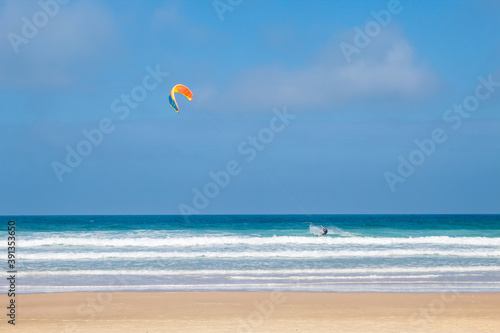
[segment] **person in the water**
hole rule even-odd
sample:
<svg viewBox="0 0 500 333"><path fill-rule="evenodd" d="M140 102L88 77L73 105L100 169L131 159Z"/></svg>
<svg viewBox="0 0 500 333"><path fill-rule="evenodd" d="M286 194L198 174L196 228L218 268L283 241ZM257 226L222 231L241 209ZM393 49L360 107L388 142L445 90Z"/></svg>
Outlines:
<svg viewBox="0 0 500 333"><path fill-rule="evenodd" d="M328 233L328 229L323 227L324 226L321 226L323 231L322 234L318 235L321 236L326 235Z"/></svg>

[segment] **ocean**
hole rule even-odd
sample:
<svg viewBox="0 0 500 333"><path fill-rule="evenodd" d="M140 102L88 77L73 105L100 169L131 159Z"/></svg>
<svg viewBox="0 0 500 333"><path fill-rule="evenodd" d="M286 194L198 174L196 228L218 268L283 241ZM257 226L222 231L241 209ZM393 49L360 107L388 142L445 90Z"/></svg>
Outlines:
<svg viewBox="0 0 500 333"><path fill-rule="evenodd" d="M190 216L188 220L181 216L149 216L29 216L3 217L6 231L8 220L16 221L16 288L19 293L35 293L81 291L297 291L320 292L500 292L500 215L230 215ZM328 234L318 238L322 226L328 228ZM8 234L3 230L5 240Z"/></svg>

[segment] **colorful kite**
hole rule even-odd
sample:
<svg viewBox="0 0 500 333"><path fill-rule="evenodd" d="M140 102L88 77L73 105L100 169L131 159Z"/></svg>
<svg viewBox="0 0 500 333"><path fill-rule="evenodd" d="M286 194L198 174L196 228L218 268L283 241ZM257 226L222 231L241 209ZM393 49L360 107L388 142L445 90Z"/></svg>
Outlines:
<svg viewBox="0 0 500 333"><path fill-rule="evenodd" d="M173 87L169 96L169 101L171 106L175 109L178 114L179 112L179 107L176 101L174 93L179 93L185 96L190 101L192 100L193 96L192 92L185 86L181 84L178 84Z"/></svg>

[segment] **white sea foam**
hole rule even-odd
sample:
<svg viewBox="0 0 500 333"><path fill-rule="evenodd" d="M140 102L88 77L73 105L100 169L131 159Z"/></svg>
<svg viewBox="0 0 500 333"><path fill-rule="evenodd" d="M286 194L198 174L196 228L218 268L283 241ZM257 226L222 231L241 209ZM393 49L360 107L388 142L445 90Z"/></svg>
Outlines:
<svg viewBox="0 0 500 333"><path fill-rule="evenodd" d="M246 258L267 259L282 258L305 259L327 258L374 257L419 257L423 256L442 257L490 258L500 258L500 250L477 249L473 250L451 250L449 251L437 250L389 249L387 250L361 251L339 250L341 251L293 251L289 250L281 251L225 251L181 252L177 251L169 252L156 252L146 251L124 252L71 252L25 253L21 252L18 257L23 260L83 260L106 259L149 259L168 258L172 259L177 258Z"/></svg>
<svg viewBox="0 0 500 333"><path fill-rule="evenodd" d="M328 237L281 236L267 237L215 236L191 237L167 237L163 238L151 237L127 237L123 238L113 237L109 237L101 238L97 235L93 237L51 237L35 239L19 240L19 248L27 248L49 246L71 246L94 247L184 247L207 246L255 245L256 246L262 245L266 246L273 245L382 245L416 245L420 244L439 245L459 245L482 246L500 246L500 238L476 237L460 237L436 236L401 238L395 237Z"/></svg>
<svg viewBox="0 0 500 333"><path fill-rule="evenodd" d="M269 269L241 270L76 270L54 271L19 271L18 276L64 276L95 275L99 276L106 275L112 275L121 276L130 275L153 276L160 276L177 275L188 276L192 275L197 276L206 276L251 275L255 276L266 275L284 275L288 276L295 275L303 275L312 274L316 275L347 274L373 274L416 273L460 273L483 272L500 272L500 266L438 266L434 267L388 267L382 268L376 267L354 268L324 269L277 269L273 270Z"/></svg>
<svg viewBox="0 0 500 333"><path fill-rule="evenodd" d="M186 291L195 290L206 291L223 290L227 291L234 290L286 291L302 291L323 292L327 291L344 292L372 291L403 292L459 292L463 291L490 292L498 292L500 282L495 282L479 283L475 281L465 282L444 282L432 281L432 282L416 280L417 281L393 281L359 282L355 281L345 282L308 282L304 284L295 282L293 283L247 283L231 284L227 283L205 284L166 284L144 285L76 285L71 286L65 285L42 286L35 285L29 286L23 285L18 288L21 293L50 292L93 291L114 291L127 290L136 291L159 290Z"/></svg>
<svg viewBox="0 0 500 333"><path fill-rule="evenodd" d="M328 230L328 234L331 235L339 235L344 237L351 236L355 236L351 233L345 231L337 227L333 226L325 226ZM323 226L318 226L311 224L309 227L309 233L317 236L323 233Z"/></svg>
<svg viewBox="0 0 500 333"><path fill-rule="evenodd" d="M416 278L423 279L434 278L442 276L438 274L407 275L380 275L373 274L369 275L343 276L308 275L294 276L245 276L247 275L239 276L229 276L228 278L236 280L298 280L302 281L311 280L320 280L324 281L329 280L361 280L392 279L403 279Z"/></svg>

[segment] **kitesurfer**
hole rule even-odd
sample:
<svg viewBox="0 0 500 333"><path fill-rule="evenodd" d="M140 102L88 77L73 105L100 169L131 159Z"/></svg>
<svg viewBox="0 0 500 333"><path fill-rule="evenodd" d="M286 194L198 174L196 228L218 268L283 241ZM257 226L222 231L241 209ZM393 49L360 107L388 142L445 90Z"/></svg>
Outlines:
<svg viewBox="0 0 500 333"><path fill-rule="evenodd" d="M318 235L321 236L326 235L328 233L328 229L323 227L324 226L320 226L322 227L322 234Z"/></svg>

